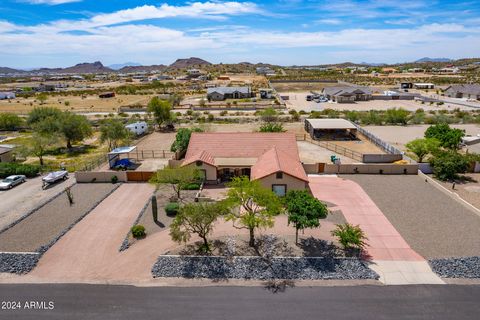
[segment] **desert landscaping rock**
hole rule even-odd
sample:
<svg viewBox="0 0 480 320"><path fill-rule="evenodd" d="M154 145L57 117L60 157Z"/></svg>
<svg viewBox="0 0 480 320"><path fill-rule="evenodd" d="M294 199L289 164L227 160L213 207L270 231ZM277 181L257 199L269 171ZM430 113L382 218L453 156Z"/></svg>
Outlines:
<svg viewBox="0 0 480 320"><path fill-rule="evenodd" d="M378 275L367 267L365 263L357 259L349 258L300 258L282 257L274 258L271 268L268 265L261 257L236 257L230 263L225 257L213 256L160 256L152 269L152 273L153 277L173 277L196 278L223 279L250 279L254 280L287 279L291 280L310 279L314 280L323 279L378 279Z"/></svg>
<svg viewBox="0 0 480 320"><path fill-rule="evenodd" d="M37 253L0 253L0 272L6 272L11 273L22 274L30 272L36 265L41 255Z"/></svg>
<svg viewBox="0 0 480 320"><path fill-rule="evenodd" d="M452 258L438 259L434 259L429 261L433 271L443 278L480 278L480 256L473 256L475 257Z"/></svg>
<svg viewBox="0 0 480 320"><path fill-rule="evenodd" d="M4 232L0 233L0 252L34 252L45 246L49 247L87 213L115 189L118 185L98 183L100 184L77 184L72 187L72 191L74 198L74 204L70 207L66 195L61 194L33 213Z"/></svg>

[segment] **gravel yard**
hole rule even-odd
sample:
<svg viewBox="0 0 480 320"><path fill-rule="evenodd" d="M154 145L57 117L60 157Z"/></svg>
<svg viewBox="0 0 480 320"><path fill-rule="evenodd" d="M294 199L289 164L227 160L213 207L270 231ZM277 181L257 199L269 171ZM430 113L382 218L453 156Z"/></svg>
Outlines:
<svg viewBox="0 0 480 320"><path fill-rule="evenodd" d="M112 184L76 184L71 189L73 194L74 204L70 207L66 194L62 194L54 200L50 202L31 215L9 229L0 234L0 251L7 252L34 252L42 246L47 245L78 219L116 187Z"/></svg>
<svg viewBox="0 0 480 320"><path fill-rule="evenodd" d="M427 259L476 256L480 255L480 217L472 211L441 192L418 176L408 176L400 175L396 176L370 175L342 175L343 178L355 181L362 187L414 250Z"/></svg>

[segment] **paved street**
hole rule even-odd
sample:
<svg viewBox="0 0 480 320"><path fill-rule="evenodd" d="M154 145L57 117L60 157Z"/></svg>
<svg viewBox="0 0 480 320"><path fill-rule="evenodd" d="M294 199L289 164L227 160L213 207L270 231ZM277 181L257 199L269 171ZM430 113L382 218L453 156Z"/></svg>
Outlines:
<svg viewBox="0 0 480 320"><path fill-rule="evenodd" d="M374 319L475 319L480 311L480 286L462 286L454 285L432 286L428 285L414 286L377 286L290 288L283 292L274 294L261 287L216 287L196 288L152 287L144 288L125 286L86 285L0 285L0 296L3 301L20 301L22 310L0 310L0 319L193 319L197 320L206 319L212 320L219 319ZM46 306L52 301L55 309L47 310L24 309L25 301L44 301Z"/></svg>
<svg viewBox="0 0 480 320"><path fill-rule="evenodd" d="M10 190L0 191L0 229L14 221L36 207L63 190L68 186L76 182L72 174L67 181L62 181L51 186L44 190L42 188L42 182L41 177L32 178Z"/></svg>

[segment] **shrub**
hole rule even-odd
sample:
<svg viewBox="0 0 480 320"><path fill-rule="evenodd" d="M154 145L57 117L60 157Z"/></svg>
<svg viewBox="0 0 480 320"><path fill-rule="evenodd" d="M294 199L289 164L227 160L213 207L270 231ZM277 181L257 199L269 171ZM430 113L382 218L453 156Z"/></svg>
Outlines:
<svg viewBox="0 0 480 320"><path fill-rule="evenodd" d="M165 210L166 214L170 216L175 215L178 213L180 207L178 203L173 202L169 202L165 207Z"/></svg>
<svg viewBox="0 0 480 320"><path fill-rule="evenodd" d="M0 163L0 178L4 178L11 175L24 175L29 178L37 176L40 170L40 167L36 165L25 164L11 163Z"/></svg>
<svg viewBox="0 0 480 320"><path fill-rule="evenodd" d="M132 236L136 239L142 238L146 236L145 227L141 225L136 225L131 228L131 230Z"/></svg>
<svg viewBox="0 0 480 320"><path fill-rule="evenodd" d="M118 182L118 177L115 175L111 177L111 183L114 184Z"/></svg>
<svg viewBox="0 0 480 320"><path fill-rule="evenodd" d="M190 183L185 185L181 186L182 190L199 190L200 188L200 184L198 183Z"/></svg>
<svg viewBox="0 0 480 320"><path fill-rule="evenodd" d="M335 229L331 232L333 236L336 236L341 244L345 250L358 249L363 249L368 245L364 240L368 240L360 226L358 225L355 226L348 223L343 224L338 224Z"/></svg>
<svg viewBox="0 0 480 320"><path fill-rule="evenodd" d="M440 151L436 152L432 158L430 159L430 163L433 168L433 172L436 177L441 180L445 181L455 179L459 173L465 173L468 168L469 164L469 157L459 153L454 150L447 150L445 151Z"/></svg>

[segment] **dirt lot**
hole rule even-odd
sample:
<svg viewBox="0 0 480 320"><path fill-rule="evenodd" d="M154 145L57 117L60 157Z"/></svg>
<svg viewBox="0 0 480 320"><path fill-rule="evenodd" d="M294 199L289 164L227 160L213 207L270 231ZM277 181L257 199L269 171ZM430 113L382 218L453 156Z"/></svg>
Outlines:
<svg viewBox="0 0 480 320"><path fill-rule="evenodd" d="M442 184L448 189L455 192L462 198L480 210L480 173L468 173L463 175L465 179L457 179L456 182L455 189L452 190L452 182L447 182L437 181Z"/></svg>
<svg viewBox="0 0 480 320"><path fill-rule="evenodd" d="M413 249L427 259L449 257L476 256L480 255L480 218L475 212L449 197L417 175L410 176L398 175L385 176L381 175L342 175L343 178L355 181L362 187Z"/></svg>
<svg viewBox="0 0 480 320"><path fill-rule="evenodd" d="M32 252L37 250L40 246L48 244L64 230L89 210L116 186L112 184L77 184L71 188L74 200L74 204L70 207L66 194L61 195L25 219L6 231L0 234L0 251L11 252Z"/></svg>
<svg viewBox="0 0 480 320"><path fill-rule="evenodd" d="M372 110L386 110L396 108L402 108L409 111L414 111L420 108L424 109L425 111L436 110L452 110L458 108L462 110L475 110L475 108L457 105L449 105L448 103L440 106L425 104L411 100L382 101L378 100L362 101L354 103L334 103L330 102L322 103L318 103L311 101L306 101L306 96L312 93L308 91L300 92L287 91L285 92L280 92L281 95L288 95L290 98L286 101L287 107L298 111L302 110L307 111L321 111L326 109L343 110L365 111Z"/></svg>
<svg viewBox="0 0 480 320"><path fill-rule="evenodd" d="M408 142L417 138L423 138L425 130L430 126L428 125L410 125L408 126L366 126L365 129L373 133L385 141L399 148L400 149L404 149L404 145ZM455 125L455 124L450 127L458 128L466 131L466 135L475 135L480 134L480 125L471 124L461 125Z"/></svg>
<svg viewBox="0 0 480 320"><path fill-rule="evenodd" d="M80 96L50 96L44 105L51 107L56 107L63 110L71 110L79 112L116 112L120 106L124 106L138 104L146 105L153 95L118 95L113 98L100 99L98 96L88 96L84 99ZM10 101L8 100L0 100L0 112L13 112L23 114L27 113L35 107L40 106L39 101L35 102L35 97L29 98L17 98ZM69 104L69 106L64 105L67 100Z"/></svg>

